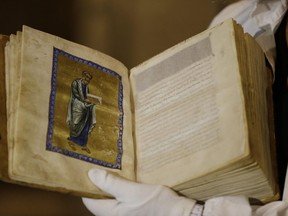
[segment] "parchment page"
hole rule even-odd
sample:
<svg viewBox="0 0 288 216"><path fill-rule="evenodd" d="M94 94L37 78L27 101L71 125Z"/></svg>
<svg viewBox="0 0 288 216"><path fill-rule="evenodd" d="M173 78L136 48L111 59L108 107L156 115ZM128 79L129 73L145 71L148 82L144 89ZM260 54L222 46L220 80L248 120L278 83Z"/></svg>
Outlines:
<svg viewBox="0 0 288 216"><path fill-rule="evenodd" d="M106 169L129 179L134 179L134 152L132 138L132 132L130 106L130 92L127 69L118 61L97 51L33 29L25 26L23 30L21 69L22 73L19 97L19 107L16 114L15 142L9 155L10 164L9 173L14 180L49 188L93 196L99 192L87 177L88 170L94 167ZM79 109L84 117L89 110L89 123L85 120L89 127L88 144L76 143L75 138L79 135L74 135L77 130L71 126L72 122L77 125L80 120ZM88 92L93 97L99 102L86 101L81 104L74 94L78 91L84 95ZM84 85L84 81L88 76L90 84ZM82 87L73 88L77 85Z"/></svg>
<svg viewBox="0 0 288 216"><path fill-rule="evenodd" d="M5 46L9 39L9 37L8 36L0 35L0 123L1 121L0 128L0 161L1 159L0 168L0 177L6 179L7 179L8 159L7 138L7 120L6 103L6 99L5 78L5 59L4 55L5 51Z"/></svg>
<svg viewBox="0 0 288 216"><path fill-rule="evenodd" d="M139 66L133 69L130 77L135 105L135 130L137 146L137 177L139 181L173 186L210 172L248 155L246 127L246 121L237 59L233 37L233 29L231 21L196 36L181 43Z"/></svg>
<svg viewBox="0 0 288 216"><path fill-rule="evenodd" d="M6 73L6 77L7 103L7 135L8 139L7 143L10 143L9 148L13 148L15 140L15 131L17 123L17 119L16 116L18 107L20 87L21 85L21 58L22 36L22 32L17 32L16 36L10 35L9 45L6 47L9 51L6 56L7 62L7 66L6 71L10 71ZM11 155L11 150L10 153Z"/></svg>

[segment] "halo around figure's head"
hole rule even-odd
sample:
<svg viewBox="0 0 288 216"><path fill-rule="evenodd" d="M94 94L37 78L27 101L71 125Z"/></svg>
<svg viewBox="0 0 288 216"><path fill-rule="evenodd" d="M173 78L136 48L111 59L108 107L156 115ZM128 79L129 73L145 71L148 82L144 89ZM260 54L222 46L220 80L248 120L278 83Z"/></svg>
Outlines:
<svg viewBox="0 0 288 216"><path fill-rule="evenodd" d="M93 77L90 72L86 71L83 71L82 74L83 78L85 76L89 78L91 80Z"/></svg>

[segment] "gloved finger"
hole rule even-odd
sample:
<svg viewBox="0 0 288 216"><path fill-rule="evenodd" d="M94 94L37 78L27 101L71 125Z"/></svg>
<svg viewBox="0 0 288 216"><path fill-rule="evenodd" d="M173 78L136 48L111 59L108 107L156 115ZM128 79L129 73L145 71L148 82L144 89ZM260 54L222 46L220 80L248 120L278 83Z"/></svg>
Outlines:
<svg viewBox="0 0 288 216"><path fill-rule="evenodd" d="M116 214L115 210L117 209L116 207L119 203L117 200L113 199L107 199L103 200L99 199L82 198L82 200L84 204L90 212L97 216L112 216L116 215Z"/></svg>
<svg viewBox="0 0 288 216"><path fill-rule="evenodd" d="M226 20L227 19L232 18L238 21L238 22L242 24L247 21L247 18L253 9L255 4L258 2L254 0L249 0L251 1L239 1L229 5L226 7L215 16L209 26L209 28L210 28Z"/></svg>
<svg viewBox="0 0 288 216"><path fill-rule="evenodd" d="M151 193L151 186L149 185L141 184L126 180L109 173L107 171L93 168L95 169L91 169L88 173L90 180L98 187L103 191L115 197L117 200L122 201L129 201L137 199L141 199L141 198L146 196L148 194L146 193Z"/></svg>
<svg viewBox="0 0 288 216"><path fill-rule="evenodd" d="M269 203L263 206L258 207L255 211L253 215L258 216L277 216L284 215L282 216L288 215L288 203L284 201L275 201L270 203Z"/></svg>

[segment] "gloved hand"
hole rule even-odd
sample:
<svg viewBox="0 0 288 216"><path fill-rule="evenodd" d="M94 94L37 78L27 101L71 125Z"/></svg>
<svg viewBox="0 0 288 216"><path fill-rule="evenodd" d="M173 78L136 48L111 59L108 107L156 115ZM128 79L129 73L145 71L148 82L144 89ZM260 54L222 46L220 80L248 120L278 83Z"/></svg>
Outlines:
<svg viewBox="0 0 288 216"><path fill-rule="evenodd" d="M242 25L245 31L255 38L265 54L274 72L275 66L275 61L276 57L275 48L276 46L274 38L274 34L278 27L287 10L288 5L287 0L241 0L243 1L238 1L229 5L225 8L218 14L213 19L209 26L210 27L214 26L219 23L229 18L235 19L238 23Z"/></svg>
<svg viewBox="0 0 288 216"><path fill-rule="evenodd" d="M95 200L96 199L83 198L83 203L92 213L98 216L171 216L190 216L192 209L196 202L194 200L179 196L179 195L167 187L158 185L141 184L129 181L109 173L103 170L95 169L91 169L88 174L92 182L103 191L115 197L115 199Z"/></svg>
<svg viewBox="0 0 288 216"><path fill-rule="evenodd" d="M190 216L192 210L195 205L195 200L190 199L178 196L175 192L165 186L142 184L132 182L115 176L105 171L97 169L91 169L88 174L92 182L101 189L115 197L115 199L98 200L86 198L82 198L85 205L91 212L97 216L178 216ZM288 203L284 201L279 201L270 203L263 206L254 206L253 208L249 205L248 198L241 196L226 196L222 197L216 197L206 201L203 216L284 216L288 216Z"/></svg>

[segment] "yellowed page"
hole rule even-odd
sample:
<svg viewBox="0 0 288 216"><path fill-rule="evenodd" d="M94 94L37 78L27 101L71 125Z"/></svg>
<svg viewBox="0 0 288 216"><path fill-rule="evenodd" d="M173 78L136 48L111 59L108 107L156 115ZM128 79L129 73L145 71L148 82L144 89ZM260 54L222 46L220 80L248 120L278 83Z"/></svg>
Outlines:
<svg viewBox="0 0 288 216"><path fill-rule="evenodd" d="M118 61L101 53L88 48L36 30L25 26L22 33L21 84L19 99L19 107L16 114L15 142L13 148L9 155L10 164L9 173L13 179L46 187L93 196L97 191L88 178L87 173L89 169L96 167L107 169L129 179L134 179L134 151L133 147L130 106L130 92L127 69ZM87 145L83 146L73 143L71 132L71 121L76 122L76 117L72 120L71 115L76 115L76 105L71 103L74 83L83 82L85 71L93 77L88 85L90 95L102 98L101 102L85 101L85 107L91 107L90 121L94 126L93 131L89 133ZM69 110L73 106L73 112Z"/></svg>
<svg viewBox="0 0 288 216"><path fill-rule="evenodd" d="M0 35L0 123L1 121L0 128L0 161L1 159L0 168L0 178L6 180L8 176L7 174L8 164L8 159L7 138L7 118L6 99L5 72L5 46L8 41L9 41L9 37L8 36Z"/></svg>
<svg viewBox="0 0 288 216"><path fill-rule="evenodd" d="M8 137L8 143L10 143L10 149L13 148L15 140L15 132L17 121L16 115L18 107L19 97L19 92L21 84L21 57L22 37L22 33L18 31L16 35L11 35L10 38L10 43L8 47L7 45L7 50L9 50L9 57L7 57L7 64L9 68L5 70L10 72L6 73L7 77L6 81L7 91L7 108L8 122L7 120L8 129L7 133Z"/></svg>
<svg viewBox="0 0 288 216"><path fill-rule="evenodd" d="M218 169L241 158L246 157L249 153L247 142L246 122L240 78L235 46L233 36L233 25L231 21L191 38L133 69L130 77L135 105L135 130L137 146L137 179L142 182L157 183L174 186Z"/></svg>

